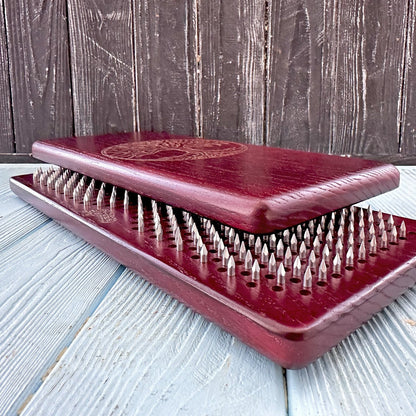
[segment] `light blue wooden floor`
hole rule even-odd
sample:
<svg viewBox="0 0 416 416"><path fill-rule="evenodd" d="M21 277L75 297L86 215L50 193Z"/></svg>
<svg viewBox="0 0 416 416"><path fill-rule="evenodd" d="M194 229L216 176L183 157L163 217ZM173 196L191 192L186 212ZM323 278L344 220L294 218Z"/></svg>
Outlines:
<svg viewBox="0 0 416 416"><path fill-rule="evenodd" d="M9 190L8 179L11 175L34 172L34 165L0 165L0 415L20 413L24 415L252 415L414 415L416 407L416 288L412 289L312 365L302 370L284 370L159 290L15 197ZM416 168L403 168L400 189L370 200L374 208L416 219Z"/></svg>

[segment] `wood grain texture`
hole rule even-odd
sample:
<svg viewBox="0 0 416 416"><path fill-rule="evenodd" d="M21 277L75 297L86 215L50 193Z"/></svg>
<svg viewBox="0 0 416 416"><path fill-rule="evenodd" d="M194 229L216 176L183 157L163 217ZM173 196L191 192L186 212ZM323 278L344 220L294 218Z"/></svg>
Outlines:
<svg viewBox="0 0 416 416"><path fill-rule="evenodd" d="M25 238L1 251L0 256L1 269L0 276L0 414L14 414L28 396L37 389L45 372L55 361L61 350L70 343L85 320L96 307L117 278L117 263L54 223L50 222ZM5 232L9 231L8 227L14 224L7 224Z"/></svg>
<svg viewBox="0 0 416 416"><path fill-rule="evenodd" d="M415 47L416 35L416 2L413 0L408 0L408 6L407 35L404 62L403 96L402 99L402 122L400 150L403 155L416 155L416 115L415 111L416 101L416 95L415 91L416 85L416 72L415 68L416 62L416 51Z"/></svg>
<svg viewBox="0 0 416 416"><path fill-rule="evenodd" d="M136 82L137 92L137 98L141 130L165 131L177 134L187 134L195 136L199 135L198 94L196 63L196 45L197 41L196 26L196 0L188 0L180 2L147 0L134 0L135 30L135 57L137 76Z"/></svg>
<svg viewBox="0 0 416 416"><path fill-rule="evenodd" d="M63 413L91 414L194 415L198 414L221 415L250 415L255 407L257 414L285 415L283 380L280 368L203 318L132 273L125 271L50 374L24 411L24 415L40 414L47 415Z"/></svg>
<svg viewBox="0 0 416 416"><path fill-rule="evenodd" d="M12 123L11 100L11 94L9 78L9 64L7 39L6 34L3 0L0 3L0 152L14 152L14 137Z"/></svg>
<svg viewBox="0 0 416 416"><path fill-rule="evenodd" d="M10 191L9 178L12 176L32 173L35 169L34 165L21 164L23 165L14 165L4 164L0 166L0 218L1 218L13 213L13 212L26 206L27 204ZM39 164L40 167L47 168L48 165L43 164ZM0 233L2 230L0 227Z"/></svg>
<svg viewBox="0 0 416 416"><path fill-rule="evenodd" d="M257 144L263 144L265 74L264 55L265 21L265 2L260 0L253 1L241 0L223 1L201 1L199 12L201 51L200 49L201 92L202 134L208 138L217 138Z"/></svg>
<svg viewBox="0 0 416 416"><path fill-rule="evenodd" d="M5 6L10 65L14 128L17 152L26 153L30 152L32 142L38 138L66 136L72 134L72 105L68 57L68 36L65 1L39 0L4 0Z"/></svg>
<svg viewBox="0 0 416 416"><path fill-rule="evenodd" d="M80 135L119 131L131 131L136 129L136 118L134 83L134 70L132 36L132 11L130 2L94 0L88 1L68 0L68 11L70 38L72 85L73 89L75 134Z"/></svg>
<svg viewBox="0 0 416 416"><path fill-rule="evenodd" d="M416 340L416 328L413 324L416 319L416 289L413 288L406 293L316 362L301 370L287 371L289 413L295 415L349 415L354 414L371 415L413 414L416 406L416 381L414 375L416 368L415 346ZM416 197L409 190L414 188L416 181L416 168L400 168L402 180L400 188L372 199L368 201L374 209L380 209L395 214L416 218Z"/></svg>
<svg viewBox="0 0 416 416"><path fill-rule="evenodd" d="M275 145L335 153L360 154L394 154L398 152L401 115L401 91L403 80L403 65L406 37L407 7L406 3L355 0L350 2L321 2L301 0L297 1L270 1L270 33L269 44L270 64L268 74L267 119L267 142Z"/></svg>

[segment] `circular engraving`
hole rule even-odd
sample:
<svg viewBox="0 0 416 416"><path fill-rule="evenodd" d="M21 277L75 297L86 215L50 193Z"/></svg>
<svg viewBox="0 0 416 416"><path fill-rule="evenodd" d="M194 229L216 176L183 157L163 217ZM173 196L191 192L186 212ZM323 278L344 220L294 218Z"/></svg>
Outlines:
<svg viewBox="0 0 416 416"><path fill-rule="evenodd" d="M97 221L103 223L112 223L116 221L116 218L114 214L111 210L107 209L93 209L89 210L84 210L83 212L86 217L91 217L95 219Z"/></svg>
<svg viewBox="0 0 416 416"><path fill-rule="evenodd" d="M197 160L229 156L241 153L247 150L247 146L241 143L227 142L217 140L195 139L170 139L166 140L153 140L138 142L129 142L111 146L101 150L101 154L111 159L134 161L174 161Z"/></svg>

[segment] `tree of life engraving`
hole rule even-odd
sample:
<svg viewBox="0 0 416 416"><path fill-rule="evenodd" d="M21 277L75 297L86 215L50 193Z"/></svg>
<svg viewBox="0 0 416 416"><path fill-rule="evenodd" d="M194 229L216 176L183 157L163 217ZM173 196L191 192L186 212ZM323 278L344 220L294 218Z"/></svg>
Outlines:
<svg viewBox="0 0 416 416"><path fill-rule="evenodd" d="M137 142L129 142L111 146L102 150L102 155L112 159L131 161L173 161L196 160L224 157L241 153L247 150L247 146L241 143L227 142L218 140L196 139L169 139L167 140L152 140Z"/></svg>

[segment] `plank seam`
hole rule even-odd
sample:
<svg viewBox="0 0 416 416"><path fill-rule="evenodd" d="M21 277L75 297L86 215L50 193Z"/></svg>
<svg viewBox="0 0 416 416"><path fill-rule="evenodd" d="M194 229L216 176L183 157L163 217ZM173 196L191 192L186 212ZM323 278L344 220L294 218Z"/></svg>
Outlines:
<svg viewBox="0 0 416 416"><path fill-rule="evenodd" d="M404 125L404 120L406 116L406 111L407 95L405 92L407 82L408 72L406 65L407 57L410 49L409 40L410 20L410 16L411 4L412 0L407 0L407 6L406 21L405 30L406 30L404 46L402 57L402 74L401 85L399 93L399 108L398 110L400 119L399 120L398 149L398 153L402 153L402 148Z"/></svg>
<svg viewBox="0 0 416 416"><path fill-rule="evenodd" d="M134 131L140 131L140 119L139 94L139 78L137 60L138 60L136 43L137 35L137 31L136 0L131 0L130 7L131 7L132 19L132 64L134 76L134 82L133 95L134 93L133 101L134 123Z"/></svg>
<svg viewBox="0 0 416 416"><path fill-rule="evenodd" d="M290 416L289 415L289 407L288 388L287 371L284 367L282 369L283 388L284 390L285 408L286 415Z"/></svg>
<svg viewBox="0 0 416 416"><path fill-rule="evenodd" d="M202 77L201 36L200 29L201 31L200 18L200 0L194 0L194 4L193 11L194 9L195 27L195 68L196 72L195 83L196 85L194 86L195 90L196 100L195 116L196 132L198 137L203 137L202 126L203 121L202 108ZM191 32L191 27L188 27L188 32Z"/></svg>
<svg viewBox="0 0 416 416"><path fill-rule="evenodd" d="M69 72L70 72L69 76L70 96L71 100L72 116L72 135L75 135L75 117L76 119L75 110L74 99L73 90L74 92L73 83L74 83L73 76L73 64L72 53L70 28L69 7L69 2L67 1L65 2L66 6L65 8L66 16L67 27L68 47L68 60Z"/></svg>
<svg viewBox="0 0 416 416"><path fill-rule="evenodd" d="M269 86L268 80L269 74L269 69L270 59L269 55L270 47L269 43L271 39L270 36L269 26L270 16L269 0L265 0L264 25L264 57L263 61L264 69L264 83L263 106L263 139L262 141L264 146L267 146L268 128L267 118L268 114L268 108Z"/></svg>
<svg viewBox="0 0 416 416"><path fill-rule="evenodd" d="M7 73L9 85L10 94L9 95L10 113L12 136L13 153L16 153L17 149L16 142L16 137L14 115L14 109L12 93L12 87L11 70L9 52L9 46L10 48L9 39L9 28L7 18L6 9L6 5L4 0L2 0L3 9L2 12L3 13L2 17L5 24L5 39L6 45L5 50L5 54L7 62L7 69L8 69Z"/></svg>

